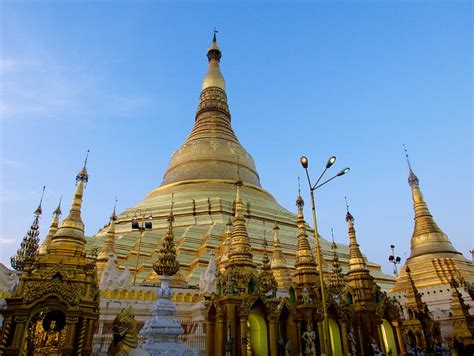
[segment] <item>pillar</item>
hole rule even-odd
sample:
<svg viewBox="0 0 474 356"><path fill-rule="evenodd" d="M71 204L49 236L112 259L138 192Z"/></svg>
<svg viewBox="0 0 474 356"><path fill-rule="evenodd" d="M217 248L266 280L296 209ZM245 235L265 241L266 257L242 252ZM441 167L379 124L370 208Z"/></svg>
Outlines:
<svg viewBox="0 0 474 356"><path fill-rule="evenodd" d="M405 347L403 338L400 330L400 326L398 322L394 322L393 325L395 328L397 339L397 343L399 348L399 352L401 355L405 354Z"/></svg>
<svg viewBox="0 0 474 356"><path fill-rule="evenodd" d="M324 334L323 323L324 322L320 321L317 324L318 334L319 340L320 352L321 354L325 354L326 353L325 346Z"/></svg>
<svg viewBox="0 0 474 356"><path fill-rule="evenodd" d="M269 320L269 334L270 352L270 356L278 356L277 343L277 327L276 322L274 318L270 319Z"/></svg>
<svg viewBox="0 0 474 356"><path fill-rule="evenodd" d="M359 348L360 353L363 354L366 352L366 348L367 348L366 344L366 340L367 339L363 338L362 330L360 325L357 325L358 342L357 344ZM360 321L361 323L361 320Z"/></svg>
<svg viewBox="0 0 474 356"><path fill-rule="evenodd" d="M235 306L234 304L228 304L227 307L227 322L230 322L231 328L231 334L233 338L233 344L232 355L233 355L237 354L239 347L237 346L241 344L237 338L237 322Z"/></svg>
<svg viewBox="0 0 474 356"><path fill-rule="evenodd" d="M72 354L75 350L75 345L77 334L76 336L77 325L79 321L78 317L66 317L66 322L67 332L66 337L65 346L63 350L66 355Z"/></svg>
<svg viewBox="0 0 474 356"><path fill-rule="evenodd" d="M246 356L247 354L247 346L250 341L246 338L247 336L247 317L243 315L241 315L240 322L240 328L241 340L240 344L241 346L241 354L242 356ZM246 342L245 343L242 341L246 340Z"/></svg>
<svg viewBox="0 0 474 356"><path fill-rule="evenodd" d="M206 352L206 356L214 356L214 351L215 351L212 346L214 345L214 326L212 321L207 320L206 322L205 320L206 334L206 343L205 348Z"/></svg>
<svg viewBox="0 0 474 356"><path fill-rule="evenodd" d="M287 338L286 343L289 339L291 341L292 347L297 353L298 350L299 340L300 338L298 334L298 330L297 323L296 324L294 320L291 316L287 319L286 326L286 334Z"/></svg>
<svg viewBox="0 0 474 356"><path fill-rule="evenodd" d="M348 339L347 325L346 322L341 322L341 332L342 340L343 354L346 355L350 355L350 348L349 344Z"/></svg>
<svg viewBox="0 0 474 356"><path fill-rule="evenodd" d="M226 339L225 337L227 328L225 326L224 320L222 316L217 318L215 345L214 343L215 351L215 353L214 351L215 356L223 356L224 354Z"/></svg>
<svg viewBox="0 0 474 356"><path fill-rule="evenodd" d="M86 344L86 350L87 352L91 352L92 350L92 345L94 332L95 326L98 321L97 319L89 319L89 326L87 339Z"/></svg>
<svg viewBox="0 0 474 356"><path fill-rule="evenodd" d="M297 344L298 350L297 348L298 355L303 354L304 348L302 344L301 334L302 336L301 329L301 322L297 322L297 338L298 342Z"/></svg>
<svg viewBox="0 0 474 356"><path fill-rule="evenodd" d="M26 327L27 317L25 316L15 316L15 325L13 338L12 343L12 348L16 349L21 350L22 342L24 338L24 335Z"/></svg>

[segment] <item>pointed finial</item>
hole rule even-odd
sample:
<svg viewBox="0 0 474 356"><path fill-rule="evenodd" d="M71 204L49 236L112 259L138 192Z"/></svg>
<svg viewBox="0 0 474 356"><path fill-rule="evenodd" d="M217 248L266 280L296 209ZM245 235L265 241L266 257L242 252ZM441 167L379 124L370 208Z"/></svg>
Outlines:
<svg viewBox="0 0 474 356"><path fill-rule="evenodd" d="M42 202L44 195L45 190L45 186L43 186L42 192L40 200L38 207L35 211L34 214L38 216L42 214Z"/></svg>
<svg viewBox="0 0 474 356"><path fill-rule="evenodd" d="M336 250L337 248L337 244L335 242L333 230L333 228L331 228L331 232L332 240L331 249Z"/></svg>
<svg viewBox="0 0 474 356"><path fill-rule="evenodd" d="M216 35L218 32L216 28L214 28L213 40L211 45L209 49L208 50L207 56L210 63L213 59L219 63L222 56L222 54L217 44L217 40ZM225 83L222 83L224 86L222 89L226 89L225 88Z"/></svg>
<svg viewBox="0 0 474 356"><path fill-rule="evenodd" d="M90 151L88 148L84 162L84 168L86 168L88 157Z"/></svg>
<svg viewBox="0 0 474 356"><path fill-rule="evenodd" d="M53 214L58 216L62 214L61 208L62 196L61 194L57 208L54 210Z"/></svg>
<svg viewBox="0 0 474 356"><path fill-rule="evenodd" d="M116 206L118 201L117 196L116 194L115 198L113 211L111 216L111 220L116 220Z"/></svg>
<svg viewBox="0 0 474 356"><path fill-rule="evenodd" d="M174 193L172 193L171 196L171 200L170 213L168 217L168 220L169 222L173 222L174 220L174 212L173 214L174 207Z"/></svg>
<svg viewBox="0 0 474 356"><path fill-rule="evenodd" d="M405 144L403 144L403 148L405 153L405 155L409 169L412 170L411 163L409 157L408 152L406 148Z"/></svg>
<svg viewBox="0 0 474 356"><path fill-rule="evenodd" d="M403 148L405 153L405 158L406 156L407 163L409 170L409 174L408 181L410 186L417 185L419 184L419 180L412 170L411 163L409 157L408 152L406 148L405 144L403 144Z"/></svg>
<svg viewBox="0 0 474 356"><path fill-rule="evenodd" d="M239 155L236 156L237 160L237 178L236 185L238 185L242 186L243 184L242 179L241 181L240 170L240 159Z"/></svg>
<svg viewBox="0 0 474 356"><path fill-rule="evenodd" d="M276 209L274 212L274 224L273 228L274 232L275 230L279 230L279 227L277 223L276 213Z"/></svg>
<svg viewBox="0 0 474 356"><path fill-rule="evenodd" d="M347 201L347 197L345 195L344 199L345 197L346 211L347 211L346 216L346 222L353 221L354 219L350 212L349 211L349 206Z"/></svg>
<svg viewBox="0 0 474 356"><path fill-rule="evenodd" d="M302 197L301 198L300 181L300 177L298 177L298 194L296 202L298 209L302 209L304 205L304 201Z"/></svg>
<svg viewBox="0 0 474 356"><path fill-rule="evenodd" d="M84 165L79 173L77 174L76 179L76 186L79 181L84 181L82 182L87 183L88 181L87 165L88 157L90 150L87 150L86 156L84 161Z"/></svg>

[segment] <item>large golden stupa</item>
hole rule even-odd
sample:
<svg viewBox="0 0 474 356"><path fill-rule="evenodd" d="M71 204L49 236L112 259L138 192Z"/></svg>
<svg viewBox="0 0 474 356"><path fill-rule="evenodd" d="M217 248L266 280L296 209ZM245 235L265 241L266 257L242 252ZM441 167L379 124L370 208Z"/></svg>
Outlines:
<svg viewBox="0 0 474 356"><path fill-rule="evenodd" d="M129 268L137 286L158 282L151 266L156 260L161 241L165 234L169 212L173 201L174 231L180 271L172 280L173 284L197 285L201 273L207 266L211 253L215 251L218 260L229 218L235 214L235 182L239 176L242 182L241 196L244 206L243 210L255 262L260 263L263 256L263 236L272 237L275 223L279 226L279 236L282 250L288 264L288 269L293 270L298 232L296 215L281 206L269 192L262 188L254 160L240 143L231 126L231 116L227 100L225 81L220 69L221 52L215 37L207 53L209 64L208 71L204 78L199 102L196 113L194 127L183 145L173 154L160 186L148 194L142 201L118 215L115 222L117 263L121 266ZM390 289L394 280L381 272L379 265L368 262L368 268L383 289ZM324 270L328 272L333 258L329 242L322 239L322 247L325 263ZM88 241L88 248L101 248L107 232L105 228ZM132 230L132 220L152 219L153 229ZM348 246L340 244L339 250L342 267L347 271Z"/></svg>

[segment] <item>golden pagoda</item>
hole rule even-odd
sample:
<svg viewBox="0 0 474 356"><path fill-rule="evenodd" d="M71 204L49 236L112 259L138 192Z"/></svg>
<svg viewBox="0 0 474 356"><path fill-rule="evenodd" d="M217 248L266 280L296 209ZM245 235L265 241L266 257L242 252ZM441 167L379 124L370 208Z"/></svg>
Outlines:
<svg viewBox="0 0 474 356"><path fill-rule="evenodd" d="M263 228L276 223L279 227L278 234L279 261L275 261L273 268L278 281L283 287L292 274L295 258L296 247L294 241L298 231L295 215L281 206L269 192L262 188L254 160L240 143L231 126L231 114L228 106L225 81L220 69L222 54L215 36L207 52L208 70L204 78L193 127L185 142L174 152L160 186L151 192L139 203L117 215L115 222L115 244L118 264L129 269L136 280L136 285L151 285L159 283L152 267L167 225L166 220L172 194L174 198L174 228L177 256L181 268L172 280L173 285L198 285L200 276L207 266L212 251L216 251L216 261L225 260L229 257L227 225L235 210L235 175L238 170L242 182L241 199L246 202L242 209L249 235L248 243L256 264L261 263L263 256ZM143 214L153 217L153 229L141 233L131 229L132 219ZM382 273L379 265L370 262L367 266L384 289L390 289L394 279ZM101 249L108 233L106 226L88 241L88 249ZM322 238L322 254L328 265L332 259L330 243ZM348 246L340 246L339 255L341 266L347 266ZM288 274L277 272L278 268L285 267L284 260L289 264ZM314 247L314 241L310 240L310 248ZM329 268L325 273L330 274Z"/></svg>
<svg viewBox="0 0 474 356"><path fill-rule="evenodd" d="M348 227L350 256L349 261L349 269L347 273L345 290L347 295L348 301L351 307L352 315L351 321L354 326L355 337L359 354L370 354L374 351L370 345L375 344L380 347L383 343L381 325L382 323L381 316L377 314L377 304L381 302L381 294L380 287L377 285L366 266L366 262L360 250L356 237L356 232L354 226L354 219L347 206L346 220Z"/></svg>
<svg viewBox="0 0 474 356"><path fill-rule="evenodd" d="M236 183L235 213L232 225L232 231L229 258L224 271L217 276L217 292L206 298L206 355L262 355L277 355L277 325L278 313L277 306L280 301L276 298L277 282L271 271L270 263L266 247L266 241L264 237L264 245L262 269L259 271L254 263L243 213L243 205L240 193L242 182L239 177Z"/></svg>
<svg viewBox="0 0 474 356"><path fill-rule="evenodd" d="M451 310L452 289L450 281L454 280L460 287L460 291L468 300L467 304L474 306L474 302L469 294L472 293L474 282L474 265L455 249L448 237L438 226L431 213L421 191L419 181L413 170L407 152L406 155L409 173L408 180L412 193L415 223L411 241L411 253L400 272L390 293L395 296L403 305L407 299L407 291L411 289L411 283L415 286L435 319L440 322L441 332L442 337L445 338L454 333L454 321Z"/></svg>
<svg viewBox="0 0 474 356"><path fill-rule="evenodd" d="M92 352L92 341L95 323L99 315L99 299L97 275L95 258L90 258L86 255L84 231L84 225L81 218L81 209L85 185L89 179L85 164L75 179L77 185L71 208L68 215L57 229L60 208L56 209L49 233L39 252L31 248L33 243L25 244L25 254L19 254L13 259L17 265L21 265L22 272L19 283L12 296L6 299L6 308L3 312L5 319L1 337L0 355L86 355ZM34 242L36 234L29 234ZM42 212L36 211L36 218Z"/></svg>

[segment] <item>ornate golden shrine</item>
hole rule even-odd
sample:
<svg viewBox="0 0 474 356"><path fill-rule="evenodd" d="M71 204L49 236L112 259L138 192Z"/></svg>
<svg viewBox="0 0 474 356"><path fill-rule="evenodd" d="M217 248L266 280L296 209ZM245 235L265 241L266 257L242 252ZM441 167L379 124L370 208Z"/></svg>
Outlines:
<svg viewBox="0 0 474 356"><path fill-rule="evenodd" d="M5 319L1 337L0 355L90 355L95 322L98 317L99 299L95 258L87 258L85 248L84 225L81 218L81 208L84 186L89 181L85 163L76 178L77 186L70 212L56 232L58 211L56 211L50 232L39 250L31 249L22 259L22 274L17 288L12 296L6 299L7 306L4 312Z"/></svg>

